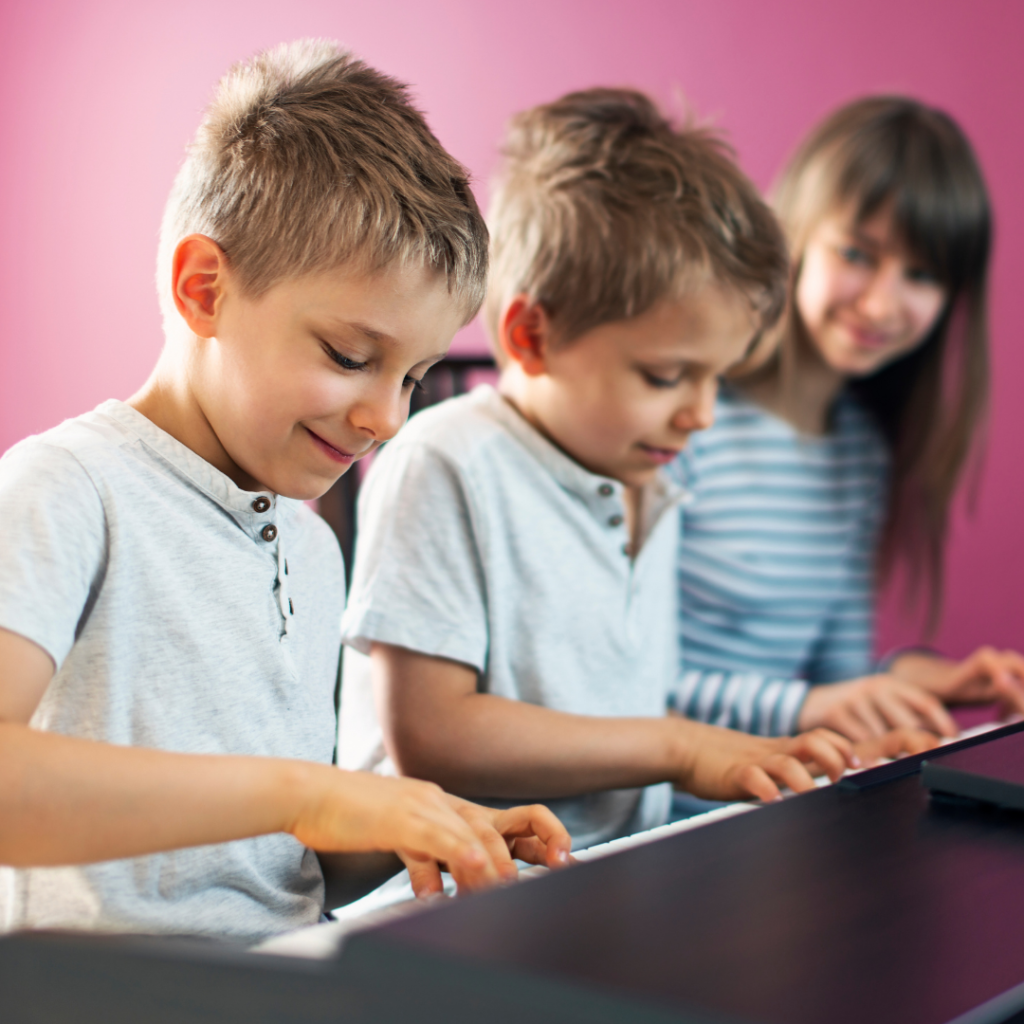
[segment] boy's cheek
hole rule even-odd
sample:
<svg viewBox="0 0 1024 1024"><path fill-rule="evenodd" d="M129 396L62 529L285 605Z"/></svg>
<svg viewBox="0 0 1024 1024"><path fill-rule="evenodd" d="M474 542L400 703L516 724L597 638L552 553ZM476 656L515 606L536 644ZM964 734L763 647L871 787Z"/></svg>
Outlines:
<svg viewBox="0 0 1024 1024"><path fill-rule="evenodd" d="M330 419L345 415L355 398L351 381L338 374L331 374L325 379L319 373L297 383L291 401L296 420L307 420Z"/></svg>

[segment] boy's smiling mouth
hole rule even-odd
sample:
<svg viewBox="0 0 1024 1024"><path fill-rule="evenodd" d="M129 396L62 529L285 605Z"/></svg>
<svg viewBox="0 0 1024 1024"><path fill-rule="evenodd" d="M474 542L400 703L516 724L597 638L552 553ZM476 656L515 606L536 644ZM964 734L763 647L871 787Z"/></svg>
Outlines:
<svg viewBox="0 0 1024 1024"><path fill-rule="evenodd" d="M680 454L681 448L665 448L649 445L641 442L636 445L647 457L659 464L666 464L672 461Z"/></svg>
<svg viewBox="0 0 1024 1024"><path fill-rule="evenodd" d="M321 451L333 460L346 466L366 452L354 454L335 447L323 438L311 430L307 426L305 428L314 442Z"/></svg>

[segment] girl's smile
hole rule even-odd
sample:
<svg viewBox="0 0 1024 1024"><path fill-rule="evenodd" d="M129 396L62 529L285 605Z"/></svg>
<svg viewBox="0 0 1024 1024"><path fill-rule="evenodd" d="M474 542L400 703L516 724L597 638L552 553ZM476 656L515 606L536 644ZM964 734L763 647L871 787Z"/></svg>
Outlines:
<svg viewBox="0 0 1024 1024"><path fill-rule="evenodd" d="M946 305L947 289L916 261L896 237L889 213L879 213L863 224L856 224L849 213L825 217L811 233L806 246L795 291L796 304L808 337L825 363L841 376L868 376L925 341Z"/></svg>

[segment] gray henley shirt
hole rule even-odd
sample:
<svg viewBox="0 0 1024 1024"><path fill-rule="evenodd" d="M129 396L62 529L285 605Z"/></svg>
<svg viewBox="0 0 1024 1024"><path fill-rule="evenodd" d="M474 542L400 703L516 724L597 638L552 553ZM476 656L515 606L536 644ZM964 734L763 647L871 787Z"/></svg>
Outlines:
<svg viewBox="0 0 1024 1024"><path fill-rule="evenodd" d="M49 653L58 668L30 724L38 729L112 743L191 753L263 755L331 763L335 738L333 696L339 653L339 623L344 601L344 581L339 547L327 525L299 501L241 490L230 479L123 402L108 401L92 412L17 444L0 459L0 626L29 638ZM320 919L324 885L316 856L292 837L283 834L78 867L0 870L0 928L65 927L208 934L252 940Z"/></svg>
<svg viewBox="0 0 1024 1024"><path fill-rule="evenodd" d="M353 583L343 626L345 643L339 762L343 767L392 772L374 705L367 654L374 640L463 663L478 670L482 691L570 713L598 716L663 716L677 664L675 573L679 502L685 493L661 473L642 493L642 545L634 558L628 551L622 483L587 471L539 434L494 388L484 386L416 415L376 458L360 495L358 540ZM541 800L563 819L578 848L665 823L669 809L671 786L663 785ZM518 801L479 799L495 807L534 800L527 792Z"/></svg>

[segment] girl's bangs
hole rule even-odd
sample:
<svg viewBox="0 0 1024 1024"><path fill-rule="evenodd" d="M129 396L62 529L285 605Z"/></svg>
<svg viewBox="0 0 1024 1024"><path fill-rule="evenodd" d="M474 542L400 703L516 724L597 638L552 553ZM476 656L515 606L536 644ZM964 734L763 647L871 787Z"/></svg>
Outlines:
<svg viewBox="0 0 1024 1024"><path fill-rule="evenodd" d="M984 277L991 232L991 219L985 186L965 140L960 137L944 138L916 118L894 117L847 138L833 158L833 167L841 168L834 193L843 205L852 205L859 224L884 211L891 211L895 232L912 256L954 293L979 281Z"/></svg>

